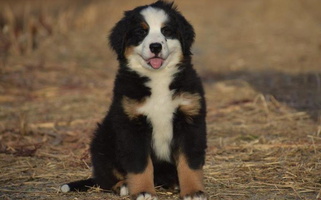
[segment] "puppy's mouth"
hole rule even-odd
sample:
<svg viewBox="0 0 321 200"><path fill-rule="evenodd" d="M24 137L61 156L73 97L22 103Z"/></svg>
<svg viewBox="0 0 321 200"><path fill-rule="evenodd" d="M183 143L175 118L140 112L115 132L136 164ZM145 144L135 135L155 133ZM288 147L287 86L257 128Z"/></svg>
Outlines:
<svg viewBox="0 0 321 200"><path fill-rule="evenodd" d="M147 63L154 69L159 69L162 65L164 61L165 60L159 57L154 57L149 59L148 58Z"/></svg>

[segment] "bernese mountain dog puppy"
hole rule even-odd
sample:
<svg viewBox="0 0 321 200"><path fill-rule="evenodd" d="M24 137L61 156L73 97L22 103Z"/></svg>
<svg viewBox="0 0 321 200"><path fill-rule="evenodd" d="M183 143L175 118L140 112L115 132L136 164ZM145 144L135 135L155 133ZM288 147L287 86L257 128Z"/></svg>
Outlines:
<svg viewBox="0 0 321 200"><path fill-rule="evenodd" d="M119 68L114 85L113 100L108 113L95 132L90 148L93 167L93 178L63 185L60 191L83 191L92 186L98 186L103 189L118 192L121 196L128 195L133 199L141 200L148 199L156 199L155 185L167 188L179 186L181 197L186 200L203 200L208 199L203 183L203 173L202 169L205 161L206 139L206 107L203 88L199 77L192 67L190 50L195 36L193 28L172 3L158 1L153 4L139 7L125 12L124 16L113 28L109 37L111 47L118 54Z"/></svg>

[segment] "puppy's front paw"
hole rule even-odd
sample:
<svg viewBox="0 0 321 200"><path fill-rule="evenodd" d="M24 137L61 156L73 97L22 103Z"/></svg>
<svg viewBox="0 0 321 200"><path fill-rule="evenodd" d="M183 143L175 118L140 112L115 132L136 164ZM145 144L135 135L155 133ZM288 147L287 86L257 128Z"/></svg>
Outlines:
<svg viewBox="0 0 321 200"><path fill-rule="evenodd" d="M157 200L157 197L149 193L143 192L142 193L135 195L133 195L132 194L131 199L136 200Z"/></svg>
<svg viewBox="0 0 321 200"><path fill-rule="evenodd" d="M207 194L201 191L199 191L193 194L185 195L183 198L183 200L209 200L209 198Z"/></svg>

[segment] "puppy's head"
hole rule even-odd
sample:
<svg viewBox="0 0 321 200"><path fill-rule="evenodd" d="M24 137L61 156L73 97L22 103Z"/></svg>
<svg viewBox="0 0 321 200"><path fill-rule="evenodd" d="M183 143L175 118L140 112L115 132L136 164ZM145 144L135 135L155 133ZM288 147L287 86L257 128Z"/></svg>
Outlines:
<svg viewBox="0 0 321 200"><path fill-rule="evenodd" d="M173 7L173 3L167 3L163 1L157 1L157 2L147 6L138 7L130 11L126 11L124 16L115 26L112 30L109 38L111 47L114 49L117 54L120 61L126 61L131 68L142 68L150 70L157 70L171 66L175 66L181 61L184 56L188 56L191 54L190 49L194 39L194 31L192 27L182 15Z"/></svg>

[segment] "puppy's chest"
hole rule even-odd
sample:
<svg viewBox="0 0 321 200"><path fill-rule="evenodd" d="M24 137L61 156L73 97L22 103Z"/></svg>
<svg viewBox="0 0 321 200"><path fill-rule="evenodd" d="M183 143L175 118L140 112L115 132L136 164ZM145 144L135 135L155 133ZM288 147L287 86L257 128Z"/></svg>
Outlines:
<svg viewBox="0 0 321 200"><path fill-rule="evenodd" d="M170 150L170 146L173 136L173 116L180 103L178 100L173 98L174 91L170 90L169 87L171 81L170 77L164 77L160 79L153 79L145 85L151 89L151 96L149 96L141 106L137 109L138 113L146 116L150 122L152 126L152 147L157 157L162 160L170 161L170 157L171 153Z"/></svg>
<svg viewBox="0 0 321 200"><path fill-rule="evenodd" d="M169 90L171 82L173 81L171 76L156 76L146 83L146 87L149 87L151 91L151 95L141 100L137 100L124 97L122 101L124 111L130 119L134 120L137 117L142 115L146 116L152 127L152 147L156 156L161 160L170 161L171 153L171 145L173 137L174 113L178 110L184 113L186 122L188 123L192 123L192 117L199 114L201 106L200 101L201 99L200 94L196 93L183 92L177 93L173 90Z"/></svg>
<svg viewBox="0 0 321 200"><path fill-rule="evenodd" d="M138 113L145 115L152 121L153 121L160 123L164 122L163 123L171 121L174 112L177 108L179 106L179 102L178 100L173 98L174 91L169 89L170 80L154 80L152 81L151 81L146 84L151 90L151 95L145 99L144 103L138 108L137 109Z"/></svg>

